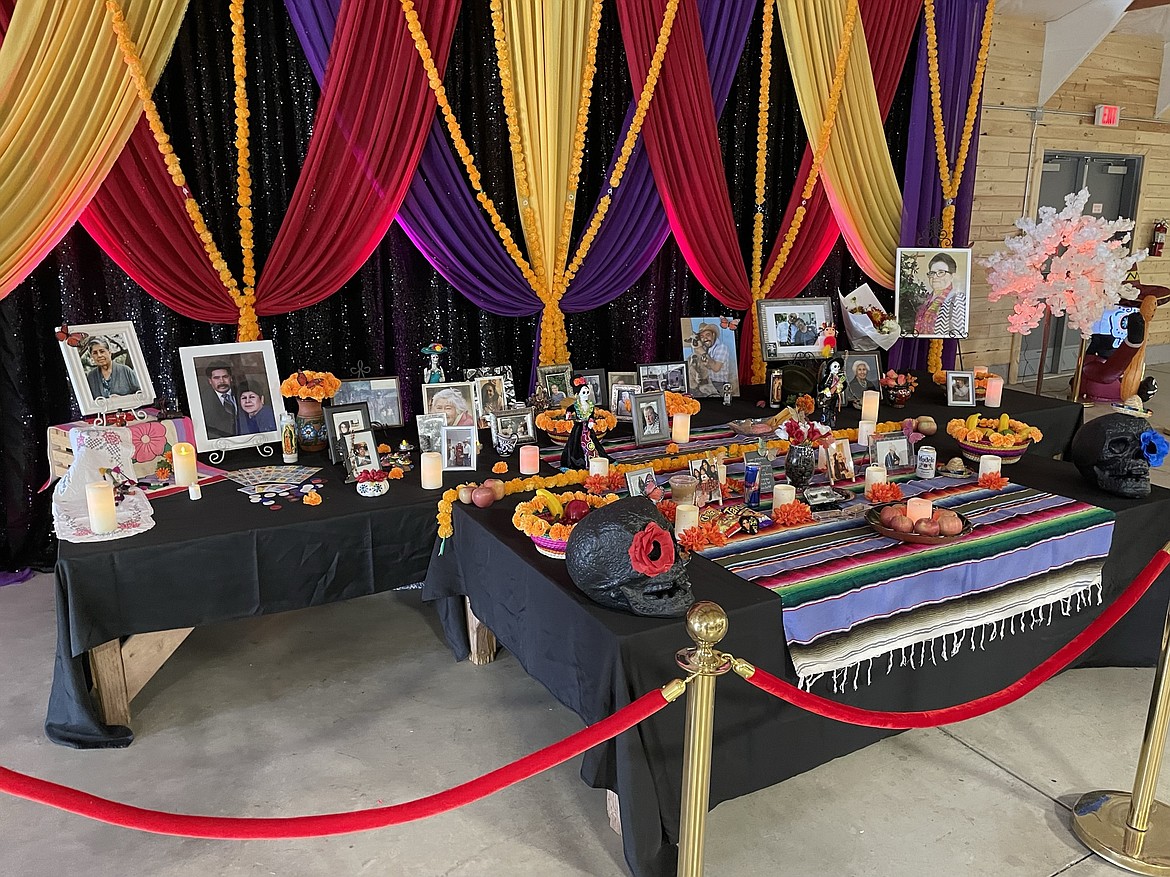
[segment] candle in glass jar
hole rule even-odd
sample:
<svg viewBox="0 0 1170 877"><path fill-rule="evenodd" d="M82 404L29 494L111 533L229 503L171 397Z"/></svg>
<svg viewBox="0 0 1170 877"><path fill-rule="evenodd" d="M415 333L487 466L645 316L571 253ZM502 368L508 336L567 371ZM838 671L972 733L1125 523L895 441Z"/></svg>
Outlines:
<svg viewBox="0 0 1170 877"><path fill-rule="evenodd" d="M796 490L794 486L790 484L778 484L774 486L773 495L773 506L776 507L794 502L796 499Z"/></svg>
<svg viewBox="0 0 1170 877"><path fill-rule="evenodd" d="M987 382L985 400L985 404L989 407L1000 407L1002 403L1002 396L1004 384L1004 379L1001 377L988 377Z"/></svg>
<svg viewBox="0 0 1170 877"><path fill-rule="evenodd" d="M198 479L195 449L190 443L178 442L172 448L173 465L176 485L184 487L196 483Z"/></svg>
<svg viewBox="0 0 1170 877"><path fill-rule="evenodd" d="M589 460L589 475L595 475L608 476L609 472L609 459L602 457L595 457Z"/></svg>
<svg viewBox="0 0 1170 877"><path fill-rule="evenodd" d="M978 474L980 478L988 474L1000 475L1002 462L1000 457L992 454L985 454L980 456Z"/></svg>
<svg viewBox="0 0 1170 877"><path fill-rule="evenodd" d="M931 518L933 513L933 505L931 500L926 499L919 497L915 497L908 500L907 505L907 515L913 523L919 520Z"/></svg>
<svg viewBox="0 0 1170 877"><path fill-rule="evenodd" d="M858 443L864 447L868 446L871 437L876 431L876 421L868 420L861 420L858 426Z"/></svg>
<svg viewBox="0 0 1170 877"><path fill-rule="evenodd" d="M718 480L721 485L726 484L727 480L727 467L725 463L719 461L716 465Z"/></svg>
<svg viewBox="0 0 1170 877"><path fill-rule="evenodd" d="M876 423L878 419L879 413L880 393L875 390L867 390L863 392L862 402L861 417L861 421L870 421Z"/></svg>
<svg viewBox="0 0 1170 877"><path fill-rule="evenodd" d="M696 527L699 521L699 509L696 505L683 503L676 506L675 511L675 525L674 530L676 537L688 529Z"/></svg>
<svg viewBox="0 0 1170 877"><path fill-rule="evenodd" d="M675 443L682 444L689 442L690 438L690 413L676 413L672 419L672 439Z"/></svg>
<svg viewBox="0 0 1170 877"><path fill-rule="evenodd" d="M887 483L887 470L885 466L881 465L869 465L865 471L865 490L867 494L874 485Z"/></svg>
<svg viewBox="0 0 1170 877"><path fill-rule="evenodd" d="M96 534L104 534L113 532L117 529L116 514L116 507L112 483L103 480L86 484L86 499L91 531Z"/></svg>
<svg viewBox="0 0 1170 877"><path fill-rule="evenodd" d="M421 478L421 485L423 489L441 489L443 485L443 454L432 451L422 453L420 462Z"/></svg>
<svg viewBox="0 0 1170 877"><path fill-rule="evenodd" d="M540 468L540 457L538 445L523 445L520 449L520 473L526 475L534 475L538 473Z"/></svg>

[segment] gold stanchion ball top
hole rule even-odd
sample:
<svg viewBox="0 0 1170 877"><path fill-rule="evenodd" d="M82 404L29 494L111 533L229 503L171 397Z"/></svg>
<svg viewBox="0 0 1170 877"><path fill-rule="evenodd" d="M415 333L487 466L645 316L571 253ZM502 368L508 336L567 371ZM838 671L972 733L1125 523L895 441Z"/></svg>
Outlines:
<svg viewBox="0 0 1170 877"><path fill-rule="evenodd" d="M697 644L711 646L721 641L726 634L728 625L728 617L722 607L712 601L698 601L691 607L686 616L688 633Z"/></svg>

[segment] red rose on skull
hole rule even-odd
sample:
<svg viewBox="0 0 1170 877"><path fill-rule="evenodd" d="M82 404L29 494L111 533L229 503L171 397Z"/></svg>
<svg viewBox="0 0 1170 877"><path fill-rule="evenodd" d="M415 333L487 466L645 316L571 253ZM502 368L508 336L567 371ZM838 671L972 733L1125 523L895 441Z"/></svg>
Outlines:
<svg viewBox="0 0 1170 877"><path fill-rule="evenodd" d="M640 531L634 534L629 550L629 555L633 570L648 577L655 577L669 570L675 563L676 555L672 535L652 520Z"/></svg>

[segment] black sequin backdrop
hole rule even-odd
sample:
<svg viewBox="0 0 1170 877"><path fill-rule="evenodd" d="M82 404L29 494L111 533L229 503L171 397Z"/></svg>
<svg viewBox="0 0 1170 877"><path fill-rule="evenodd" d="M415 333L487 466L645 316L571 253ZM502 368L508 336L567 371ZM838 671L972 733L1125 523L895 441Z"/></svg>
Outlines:
<svg viewBox="0 0 1170 877"><path fill-rule="evenodd" d="M0 569L52 565L55 552L49 512L49 492L36 493L48 476L46 428L73 419L77 413L53 331L58 324L133 320L159 395L184 399L176 350L181 346L234 341L234 326L212 326L180 317L140 290L77 224L24 283L0 303ZM479 311L442 279L395 225L359 273L327 301L290 314L260 320L264 337L273 340L282 375L298 367L327 368L346 378L360 362L377 374L398 374L407 388L416 385L421 367L419 348L435 339L452 347L451 367L511 364L521 382L530 365L536 318L510 319ZM155 95L191 188L237 277L240 263L234 201L235 171L230 29L226 2L193 0ZM306 151L319 92L281 3L251 3L246 8L255 236L260 271L283 216ZM631 369L637 361L672 358L680 354L680 316L731 314L696 283L671 238L643 277L626 293L601 310L568 316L569 343L577 366ZM446 78L451 98L486 184L517 239L521 237L512 190L512 168L499 89L490 14L486 0L464 0ZM761 25L758 12L720 124L726 171L745 260L750 254ZM613 3L605 6L578 205L594 204L632 92ZM773 241L807 141L782 51L774 54L765 240ZM807 292L823 296L858 285L863 275L840 244ZM896 168L902 171L913 64L907 64L886 128ZM586 209L577 209L577 234L587 220Z"/></svg>

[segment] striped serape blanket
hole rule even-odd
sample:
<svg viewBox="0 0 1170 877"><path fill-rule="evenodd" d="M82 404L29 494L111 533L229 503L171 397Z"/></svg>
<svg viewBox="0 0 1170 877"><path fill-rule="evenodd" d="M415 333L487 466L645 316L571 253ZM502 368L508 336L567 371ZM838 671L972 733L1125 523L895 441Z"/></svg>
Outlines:
<svg viewBox="0 0 1170 877"><path fill-rule="evenodd" d="M776 591L782 598L784 632L801 683L808 687L824 674L832 674L835 689L872 671L872 660L886 657L888 673L897 654L914 666L927 659L948 658L966 645L1039 624L1058 607L1066 614L1100 596L1101 569L1110 548L1114 523L1111 511L1013 483L998 493L981 488L971 479L939 478L902 483L905 496L921 495L969 517L975 526L972 535L952 543L934 546L906 544L880 535L855 514L793 528L763 530L756 536L738 535L725 546L706 549L701 553L744 578ZM863 512L868 503L851 503L855 512Z"/></svg>
<svg viewBox="0 0 1170 877"><path fill-rule="evenodd" d="M629 464L645 463L667 456L666 443L638 447L632 437L627 436L620 439L603 440L606 451L614 462ZM747 443L754 439L736 434L724 425L692 429L690 434L691 440L683 446L684 453L690 454L708 450L712 451L721 446L725 447L733 443ZM542 460L551 466L559 467L563 445L553 445L541 449ZM773 439L775 435L767 435L766 439Z"/></svg>

